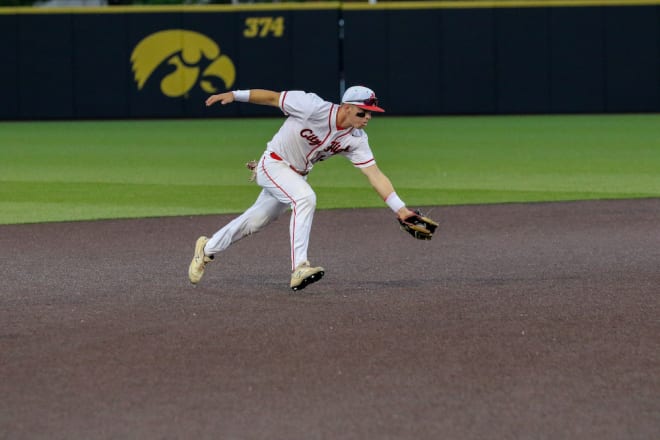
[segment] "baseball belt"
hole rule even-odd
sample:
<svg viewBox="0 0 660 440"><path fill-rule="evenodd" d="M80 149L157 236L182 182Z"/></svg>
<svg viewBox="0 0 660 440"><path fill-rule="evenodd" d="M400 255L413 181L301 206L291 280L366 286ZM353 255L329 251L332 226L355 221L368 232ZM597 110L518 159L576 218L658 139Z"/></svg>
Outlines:
<svg viewBox="0 0 660 440"><path fill-rule="evenodd" d="M287 164L293 171L302 176L306 176L308 173L308 171L300 171L293 166L287 162L274 152L270 152L270 157L278 161L281 161Z"/></svg>

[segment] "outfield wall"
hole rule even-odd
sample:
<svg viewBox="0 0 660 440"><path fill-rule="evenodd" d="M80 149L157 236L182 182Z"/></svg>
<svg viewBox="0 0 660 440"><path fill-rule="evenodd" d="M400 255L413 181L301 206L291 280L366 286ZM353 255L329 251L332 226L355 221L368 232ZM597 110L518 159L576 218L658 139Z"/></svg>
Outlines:
<svg viewBox="0 0 660 440"><path fill-rule="evenodd" d="M0 53L4 54L0 74L0 120L41 119L158 118L198 117L219 114L232 116L278 114L276 109L253 106L234 106L209 110L202 103L210 93L239 88L301 89L313 91L331 100L338 100L343 84L365 84L375 89L390 114L479 114L660 112L660 0L595 1L556 1L550 3L490 2L445 3L427 2L384 3L379 5L324 3L189 7L137 7L58 9L0 9Z"/></svg>

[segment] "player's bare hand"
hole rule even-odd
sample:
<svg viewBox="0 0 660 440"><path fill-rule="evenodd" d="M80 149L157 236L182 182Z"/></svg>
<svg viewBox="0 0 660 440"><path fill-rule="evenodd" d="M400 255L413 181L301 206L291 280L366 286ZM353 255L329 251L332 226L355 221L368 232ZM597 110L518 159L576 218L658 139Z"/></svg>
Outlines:
<svg viewBox="0 0 660 440"><path fill-rule="evenodd" d="M403 220L411 216L413 216L417 214L404 206L397 211L397 217L401 220Z"/></svg>
<svg viewBox="0 0 660 440"><path fill-rule="evenodd" d="M234 95L232 91L228 92L212 95L206 100L206 106L210 106L218 102L224 105L234 102Z"/></svg>

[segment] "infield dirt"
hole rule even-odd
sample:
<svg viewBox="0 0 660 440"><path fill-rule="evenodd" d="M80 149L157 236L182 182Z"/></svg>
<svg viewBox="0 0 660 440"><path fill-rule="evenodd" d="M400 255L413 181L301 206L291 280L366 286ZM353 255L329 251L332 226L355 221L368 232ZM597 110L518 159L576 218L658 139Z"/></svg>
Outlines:
<svg viewBox="0 0 660 440"><path fill-rule="evenodd" d="M627 439L660 439L660 199L635 200L441 207L426 209L441 225L432 242L419 242L402 233L387 209L319 211L313 227L309 259L327 269L323 280L296 294L289 290L288 218L282 218L265 230L238 243L210 264L199 287L191 287L186 276L196 236L212 233L232 216L209 216L0 226L1 287L0 291L0 439Z"/></svg>

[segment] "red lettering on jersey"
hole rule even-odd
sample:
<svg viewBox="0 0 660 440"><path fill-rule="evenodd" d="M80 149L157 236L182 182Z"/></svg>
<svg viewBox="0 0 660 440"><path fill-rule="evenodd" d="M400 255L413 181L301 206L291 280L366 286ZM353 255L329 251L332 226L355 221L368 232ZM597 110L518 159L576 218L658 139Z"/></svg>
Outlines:
<svg viewBox="0 0 660 440"><path fill-rule="evenodd" d="M320 146L322 142L315 134L311 129L304 129L300 131L300 136L306 139L309 145L314 146Z"/></svg>
<svg viewBox="0 0 660 440"><path fill-rule="evenodd" d="M317 135L310 129L304 129L300 131L300 136L307 140L309 145L318 147L323 143ZM324 152L331 152L332 154L336 154L343 151L348 151L350 146L342 147L341 143L337 140L333 140L328 146L323 149Z"/></svg>
<svg viewBox="0 0 660 440"><path fill-rule="evenodd" d="M328 147L327 147L323 150L327 152L332 152L333 154L337 154L340 152L344 151L348 151L348 150L350 146L347 146L342 148L342 146L340 142L336 140L333 140Z"/></svg>

